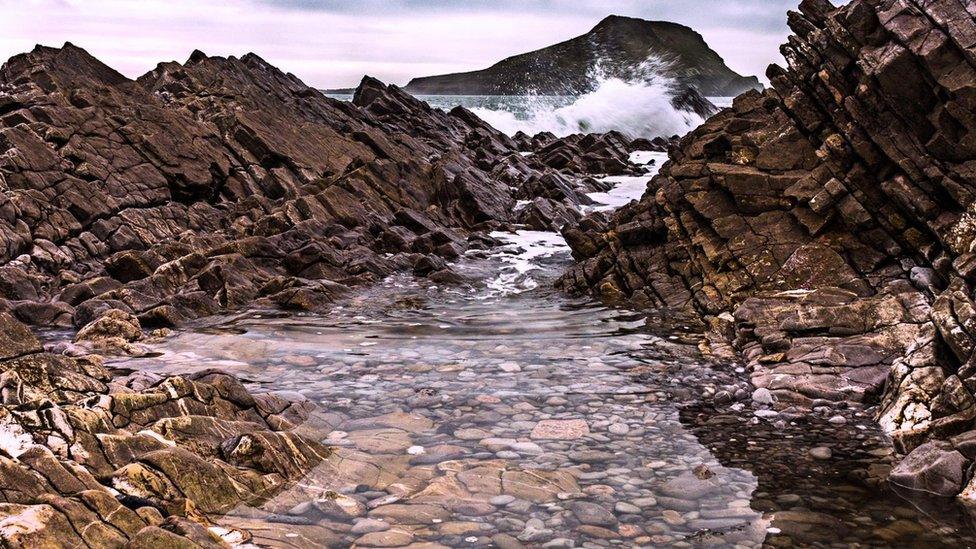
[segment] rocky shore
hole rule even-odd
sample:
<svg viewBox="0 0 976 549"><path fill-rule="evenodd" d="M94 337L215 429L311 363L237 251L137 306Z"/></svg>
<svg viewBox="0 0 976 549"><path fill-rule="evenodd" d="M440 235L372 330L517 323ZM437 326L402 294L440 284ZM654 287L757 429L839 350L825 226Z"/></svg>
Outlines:
<svg viewBox="0 0 976 549"><path fill-rule="evenodd" d="M642 200L607 218L597 214L563 230L579 263L559 285L633 306L683 310L702 319L709 338L702 350L718 356L743 358L761 397L779 408L831 406L847 402L879 404L878 419L906 459L892 472L891 482L914 490L972 499L974 488L970 478L976 407L974 299L974 227L976 180L976 6L966 0L856 0L838 9L825 0L804 0L788 19L794 34L782 48L789 67L769 69L772 90L742 94L733 105L681 140Z"/></svg>
<svg viewBox="0 0 976 549"><path fill-rule="evenodd" d="M129 80L74 45L43 47L11 59L0 69L0 475L0 545L7 547L219 547L248 541L250 533L211 522L233 508L263 503L294 484L332 454L317 426L306 421L315 405L293 392L252 394L232 375L210 369L181 377L108 369L102 355L143 354L143 344L192 319L246 307L324 311L349 288L371 284L395 272L406 271L448 285L460 280L446 263L468 250L493 246L490 231L520 224L551 231L578 219L587 194L607 187L587 174L640 172L628 159L635 144L618 134L512 140L462 108L444 113L373 79L365 78L351 104L332 100L254 56L219 58L194 52L185 64L164 63L137 80ZM57 330L43 344L28 326Z"/></svg>
<svg viewBox="0 0 976 549"><path fill-rule="evenodd" d="M402 475L429 459L414 447L444 439L433 421L407 414L386 417L386 395L375 396L373 420L413 435L374 440L372 422L318 425L311 400L293 392L253 392L231 374L209 368L175 376L113 368L104 356L146 354L146 346L191 320L245 308L327 312L347 292L404 272L447 286L464 281L449 264L463 254L499 245L493 231L521 228L562 231L578 262L558 286L636 308L667 309L692 331L705 332L700 351L727 362L743 361L755 387L750 399L768 416L797 417L803 410L872 409L905 458L890 474L892 483L913 490L974 500L973 462L976 458L976 254L976 22L976 7L967 0L856 0L838 9L825 0L805 0L789 20L795 34L782 49L790 67L769 69L772 90L748 93L679 142L630 140L620 134L505 136L463 108L440 112L397 88L366 77L350 104L330 99L254 55L224 58L194 52L184 64L166 62L137 80L129 80L72 44L17 55L0 68L0 504L0 546L221 547L248 542L253 534L220 516L270 502L297 517L364 518L366 503L339 493L308 495L300 482L344 445L396 455ZM650 500L664 473L620 468L563 476L543 456L574 451L571 440L642 442L646 423L626 416L647 402L629 394L613 400L542 398L538 408L471 395L471 405L449 422L453 437L487 443L495 458L529 453L541 468L527 472L502 462L471 472L442 464L429 501L442 514L460 494L496 495L490 506L464 508L486 514L536 501L554 513L513 526L530 540L553 538L565 514L589 536L664 534L630 526L661 514ZM643 174L630 153L669 148L671 157L642 199L614 213L579 213L608 183L593 176ZM608 475L630 499L614 511L585 501L555 502ZM415 537L368 521L342 531L380 544L409 544ZM730 510L690 506L661 520L695 530ZM396 489L377 480L365 491L403 523L418 519L395 505ZM737 378L710 395L750 400ZM581 346L549 349L554 361L597 351ZM570 416L592 409L611 438ZM398 379L417 410L435 401ZM473 527L453 520L436 528L460 539ZM734 490L736 514L748 507L747 484ZM538 382L554 376L541 365L525 365ZM684 480L698 487L709 478L707 468ZM513 375L523 366L502 360L497 369ZM679 482L664 498L679 501L686 490ZM709 108L696 93L681 100ZM497 425L479 416L487 404ZM516 440L531 423L530 442Z"/></svg>
<svg viewBox="0 0 976 549"><path fill-rule="evenodd" d="M561 212L575 205L593 182L565 174L626 172L629 142L616 135L569 140L546 139L537 159L521 155L515 142L461 108L447 114L368 77L359 88L352 104L331 100L253 55L225 59L194 53L186 64L165 63L136 81L130 81L70 43L61 49L43 48L12 58L0 71L0 179L3 189L0 221L3 307L28 324L82 327L112 308L136 315L144 327L170 327L188 319L253 304L305 310L322 309L346 286L371 283L398 269L412 268L425 274L443 271L443 261L485 241L470 234L520 220L517 200L550 196L538 207Z"/></svg>

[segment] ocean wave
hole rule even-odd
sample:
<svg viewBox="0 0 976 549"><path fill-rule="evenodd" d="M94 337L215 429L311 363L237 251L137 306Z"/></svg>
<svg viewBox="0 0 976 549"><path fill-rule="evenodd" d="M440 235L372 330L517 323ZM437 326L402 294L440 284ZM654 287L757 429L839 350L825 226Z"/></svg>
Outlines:
<svg viewBox="0 0 976 549"><path fill-rule="evenodd" d="M510 135L520 131L530 135L546 131L561 137L575 133L602 133L616 129L632 138L642 137L649 138L683 135L703 123L703 118L693 111L676 108L671 101L680 89L674 80L663 75L666 63L656 59L651 59L634 69L628 79L605 76L598 68L593 71L594 90L573 99L569 104L554 107L550 98L539 96L525 96L519 100L523 103L512 108L494 109L474 106L471 110L498 130Z"/></svg>

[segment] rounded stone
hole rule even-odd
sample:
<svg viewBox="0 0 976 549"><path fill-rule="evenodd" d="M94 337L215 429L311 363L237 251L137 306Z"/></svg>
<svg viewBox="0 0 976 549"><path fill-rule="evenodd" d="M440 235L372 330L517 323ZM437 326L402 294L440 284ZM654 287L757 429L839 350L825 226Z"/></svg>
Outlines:
<svg viewBox="0 0 976 549"><path fill-rule="evenodd" d="M757 403L762 404L770 405L774 403L774 398L772 394L768 389L764 388L758 388L753 392L752 396L752 400Z"/></svg>
<svg viewBox="0 0 976 549"><path fill-rule="evenodd" d="M618 435L625 435L630 432L630 427L625 423L615 423L610 425L608 429L611 434Z"/></svg>
<svg viewBox="0 0 976 549"><path fill-rule="evenodd" d="M619 513L626 514L637 514L641 512L641 509L635 505L625 502L617 502L614 507L615 511Z"/></svg>
<svg viewBox="0 0 976 549"><path fill-rule="evenodd" d="M831 449L827 447L821 446L809 450L809 454L815 459L824 460L832 458L832 453Z"/></svg>
<svg viewBox="0 0 976 549"><path fill-rule="evenodd" d="M499 495L493 497L489 499L489 503L496 506L504 506L509 504L515 501L517 499L513 496L509 495Z"/></svg>
<svg viewBox="0 0 976 549"><path fill-rule="evenodd" d="M582 523L587 525L602 526L614 526L617 522L616 517L609 511L605 508L595 503L583 501L577 501L570 504L570 509L575 517Z"/></svg>

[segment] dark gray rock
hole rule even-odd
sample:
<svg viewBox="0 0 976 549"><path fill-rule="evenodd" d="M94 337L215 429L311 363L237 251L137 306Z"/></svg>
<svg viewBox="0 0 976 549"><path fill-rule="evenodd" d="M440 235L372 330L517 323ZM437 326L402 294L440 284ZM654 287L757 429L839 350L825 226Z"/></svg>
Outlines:
<svg viewBox="0 0 976 549"><path fill-rule="evenodd" d="M612 512L598 504L585 501L576 501L570 504L570 508L574 516L583 524L606 527L615 525L618 521Z"/></svg>

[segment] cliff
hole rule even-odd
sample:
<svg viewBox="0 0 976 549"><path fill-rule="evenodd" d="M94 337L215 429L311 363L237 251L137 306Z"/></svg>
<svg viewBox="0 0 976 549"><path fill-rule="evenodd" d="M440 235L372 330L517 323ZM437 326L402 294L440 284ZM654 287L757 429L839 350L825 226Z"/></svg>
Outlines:
<svg viewBox="0 0 976 549"><path fill-rule="evenodd" d="M731 348L748 363L755 385L769 390L780 406L817 406L840 401L880 403L879 419L900 452L913 452L891 475L895 484L950 496L964 490L973 454L964 446L976 424L976 329L974 219L976 212L976 6L964 0L856 0L838 9L825 0L804 0L788 20L795 34L782 48L789 68L770 67L771 91L747 93L680 142L642 200L607 220L594 217L564 231L580 263L561 281L564 288L593 291L633 306L677 308L702 316L711 330L706 350L727 355Z"/></svg>
<svg viewBox="0 0 976 549"><path fill-rule="evenodd" d="M652 56L665 60L670 64L666 73L684 85L694 87L705 96L734 96L751 89L761 89L758 79L739 75L727 67L721 57L711 49L701 36L690 28L675 23L651 21L619 16L608 16L588 33L543 49L511 57L481 71L415 78L404 89L415 94L476 95L519 95L530 93L545 95L575 95L591 90L593 83L592 72L597 67L608 76L630 77L636 67Z"/></svg>

